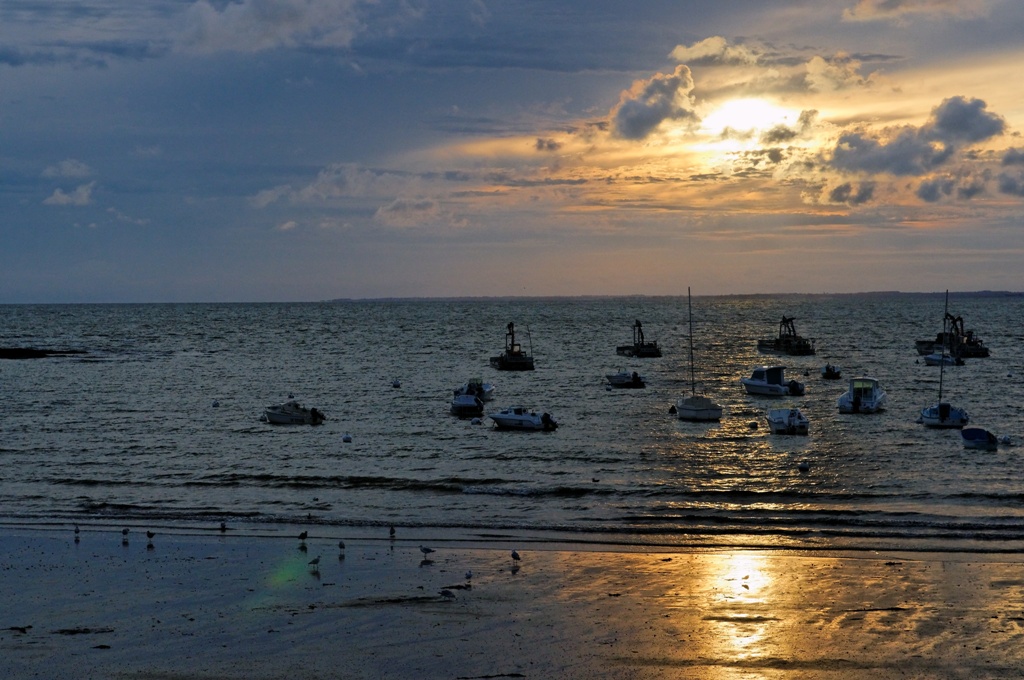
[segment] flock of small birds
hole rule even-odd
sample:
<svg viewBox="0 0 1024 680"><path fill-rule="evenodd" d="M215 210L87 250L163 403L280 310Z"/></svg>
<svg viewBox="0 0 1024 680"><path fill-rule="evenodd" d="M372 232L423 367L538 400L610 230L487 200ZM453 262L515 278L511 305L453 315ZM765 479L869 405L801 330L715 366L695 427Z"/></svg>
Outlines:
<svg viewBox="0 0 1024 680"><path fill-rule="evenodd" d="M418 549L422 555L421 567L433 563L429 556L437 551L432 548L420 545ZM311 573L319 575L322 554L307 562ZM519 569L519 564L522 558L517 550L512 550L510 556L512 563L511 572L516 573ZM306 540L310 535L305 530L298 534L299 544L299 549L302 553L307 551ZM457 599L454 593L450 588L446 588L437 592L444 600L449 601ZM151 530L145 532L147 539L147 550L154 549L153 539L157 534ZM344 540L339 540L337 545L339 550L338 561L344 561L346 546ZM122 545L127 546L129 542L130 527L124 527L121 531ZM81 530L78 524L73 525L74 540L76 544L80 543ZM467 584L463 586L452 586L458 588L468 588L473 575L472 570L466 570L465 577ZM396 537L396 529L392 524L389 528L389 539L393 542ZM220 533L225 533L228 528L225 522L221 522L218 528Z"/></svg>

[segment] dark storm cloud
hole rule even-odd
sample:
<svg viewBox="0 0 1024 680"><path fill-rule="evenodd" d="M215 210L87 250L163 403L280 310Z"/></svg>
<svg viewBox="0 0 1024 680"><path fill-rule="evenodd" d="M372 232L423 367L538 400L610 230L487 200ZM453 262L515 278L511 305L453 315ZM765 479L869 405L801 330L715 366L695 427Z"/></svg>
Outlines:
<svg viewBox="0 0 1024 680"><path fill-rule="evenodd" d="M1024 150L1013 148L1009 148L1005 153L1001 161L1003 166L1024 165Z"/></svg>
<svg viewBox="0 0 1024 680"><path fill-rule="evenodd" d="M953 194L956 184L952 178L943 177L927 180L922 182L917 189L916 194L919 198L927 202L937 202L942 198Z"/></svg>
<svg viewBox="0 0 1024 680"><path fill-rule="evenodd" d="M853 184L848 182L833 188L829 194L828 200L832 203L842 203L853 206L866 203L873 198L874 190L874 183L868 182L862 183L855 189Z"/></svg>
<svg viewBox="0 0 1024 680"><path fill-rule="evenodd" d="M908 126L901 129L887 141L863 132L847 132L840 136L832 155L832 165L841 170L902 175L920 175L931 171L945 163L956 154L961 146L985 140L1003 133L1006 125L1003 118L987 111L983 100L954 97L945 100L933 110L929 122L918 128Z"/></svg>
<svg viewBox="0 0 1024 680"><path fill-rule="evenodd" d="M967 100L963 97L955 97L945 100L933 112L932 130L925 129L926 134L936 139L970 142L977 142L1001 134L1005 129L1005 120L999 116L986 111L986 103L978 99Z"/></svg>
<svg viewBox="0 0 1024 680"><path fill-rule="evenodd" d="M680 64L671 74L656 74L646 81L637 81L629 91L622 93L619 103L612 113L614 134L625 139L639 140L644 138L666 120L697 119L692 110L689 94L695 85L689 67Z"/></svg>
<svg viewBox="0 0 1024 680"><path fill-rule="evenodd" d="M1001 173L997 179L997 183L999 191L1004 194L1016 196L1024 196L1024 178L1021 174Z"/></svg>

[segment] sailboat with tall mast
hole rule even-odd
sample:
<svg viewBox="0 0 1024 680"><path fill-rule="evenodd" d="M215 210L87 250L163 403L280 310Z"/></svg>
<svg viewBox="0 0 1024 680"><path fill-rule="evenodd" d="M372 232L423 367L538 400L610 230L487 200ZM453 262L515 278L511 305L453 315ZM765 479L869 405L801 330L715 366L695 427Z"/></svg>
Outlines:
<svg viewBox="0 0 1024 680"><path fill-rule="evenodd" d="M940 374L938 403L922 409L919 421L927 427L938 428L962 428L968 424L969 416L966 410L943 401L943 385L945 361L939 362ZM946 318L948 314L948 289L945 298L945 311L943 319L943 338L948 337L946 331ZM945 356L947 349L944 339L941 353Z"/></svg>
<svg viewBox="0 0 1024 680"><path fill-rule="evenodd" d="M715 422L721 420L723 408L706 396L696 394L696 388L693 346L693 331L692 308L690 290L688 286L689 338L689 345L691 395L679 400L676 406L678 418L682 420L697 422Z"/></svg>

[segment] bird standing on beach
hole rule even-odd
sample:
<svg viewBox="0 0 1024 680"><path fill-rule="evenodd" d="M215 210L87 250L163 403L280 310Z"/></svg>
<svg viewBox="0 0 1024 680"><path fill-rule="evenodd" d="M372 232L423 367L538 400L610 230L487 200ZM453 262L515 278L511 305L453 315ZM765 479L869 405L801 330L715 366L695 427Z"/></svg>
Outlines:
<svg viewBox="0 0 1024 680"><path fill-rule="evenodd" d="M74 540L75 544L80 542L80 537L79 535L80 531L79 527L76 523L74 526Z"/></svg>
<svg viewBox="0 0 1024 680"><path fill-rule="evenodd" d="M152 530L147 530L146 534L147 538L147 550L154 550L153 539L155 534Z"/></svg>
<svg viewBox="0 0 1024 680"><path fill-rule="evenodd" d="M521 559L520 555L519 554L516 550L512 550L511 555L511 559L512 559L514 563L518 563Z"/></svg>
<svg viewBox="0 0 1024 680"><path fill-rule="evenodd" d="M392 541L393 540L395 539L396 531L394 526L393 525L389 527L389 537Z"/></svg>
<svg viewBox="0 0 1024 680"><path fill-rule="evenodd" d="M319 565L321 557L319 555L308 563L311 568L313 572L318 573L319 571Z"/></svg>
<svg viewBox="0 0 1024 680"><path fill-rule="evenodd" d="M420 565L431 563L431 561L428 556L435 551L434 549L422 546L418 546L423 556L423 559Z"/></svg>
<svg viewBox="0 0 1024 680"><path fill-rule="evenodd" d="M338 541L339 552L338 559L340 561L345 559L345 544L343 540Z"/></svg>
<svg viewBox="0 0 1024 680"><path fill-rule="evenodd" d="M129 529L127 528L123 528L121 534L122 532L122 542L123 546L128 544L128 539Z"/></svg>
<svg viewBox="0 0 1024 680"><path fill-rule="evenodd" d="M305 542L305 541L308 536L308 532L306 531L302 531L298 536L300 542Z"/></svg>

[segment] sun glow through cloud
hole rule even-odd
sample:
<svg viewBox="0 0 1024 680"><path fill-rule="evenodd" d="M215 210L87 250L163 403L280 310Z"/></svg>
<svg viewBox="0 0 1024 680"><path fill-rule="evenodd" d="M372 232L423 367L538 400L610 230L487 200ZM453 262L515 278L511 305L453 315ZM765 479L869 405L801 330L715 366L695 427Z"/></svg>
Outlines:
<svg viewBox="0 0 1024 680"><path fill-rule="evenodd" d="M756 138L758 134L780 125L793 126L797 124L800 112L780 106L766 100L755 98L745 98L726 101L703 118L700 129L705 134L721 137Z"/></svg>

